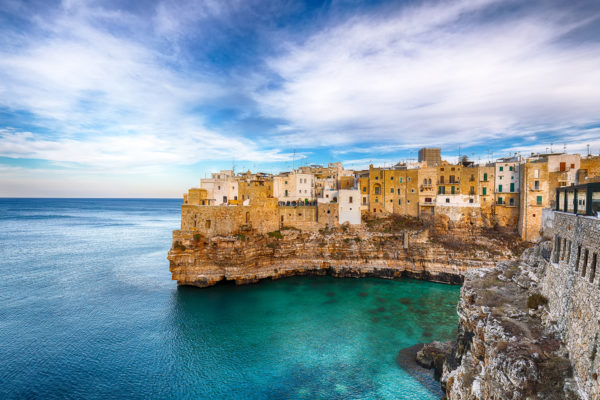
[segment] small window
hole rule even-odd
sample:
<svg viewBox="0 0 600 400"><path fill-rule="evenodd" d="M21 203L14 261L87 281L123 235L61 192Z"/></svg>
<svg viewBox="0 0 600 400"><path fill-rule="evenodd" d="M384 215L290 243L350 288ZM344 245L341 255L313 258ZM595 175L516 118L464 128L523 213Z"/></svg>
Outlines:
<svg viewBox="0 0 600 400"><path fill-rule="evenodd" d="M401 199L398 199L398 205L401 205L402 203Z"/></svg>
<svg viewBox="0 0 600 400"><path fill-rule="evenodd" d="M349 198L349 203L353 203L353 198L351 195Z"/></svg>
<svg viewBox="0 0 600 400"><path fill-rule="evenodd" d="M469 203L473 203L475 201L473 199L469 199Z"/></svg>
<svg viewBox="0 0 600 400"><path fill-rule="evenodd" d="M394 188L390 188L390 193L394 194L392 193L394 193Z"/></svg>
<svg viewBox="0 0 600 400"><path fill-rule="evenodd" d="M513 167L511 165L509 168L509 171L513 171Z"/></svg>
<svg viewBox="0 0 600 400"><path fill-rule="evenodd" d="M509 204L510 206L514 206L515 202L515 199L514 198L510 198L509 200Z"/></svg>
<svg viewBox="0 0 600 400"><path fill-rule="evenodd" d="M401 194L401 190L399 187L397 190L397 195L400 195Z"/></svg>
<svg viewBox="0 0 600 400"><path fill-rule="evenodd" d="M390 180L394 180L394 177L392 176L391 175Z"/></svg>
<svg viewBox="0 0 600 400"><path fill-rule="evenodd" d="M503 171L503 166L500 166L499 169L499 171Z"/></svg>
<svg viewBox="0 0 600 400"><path fill-rule="evenodd" d="M498 192L502 192L502 185L499 185L498 188Z"/></svg>
<svg viewBox="0 0 600 400"><path fill-rule="evenodd" d="M537 196L536 201L537 201L537 205L542 205L542 196Z"/></svg>
<svg viewBox="0 0 600 400"><path fill-rule="evenodd" d="M366 192L366 187L363 187L363 192Z"/></svg>
<svg viewBox="0 0 600 400"><path fill-rule="evenodd" d="M534 178L539 178L539 170L537 169L535 170L534 171Z"/></svg>
<svg viewBox="0 0 600 400"><path fill-rule="evenodd" d="M445 199L446 203L450 203L450 199L448 198Z"/></svg>

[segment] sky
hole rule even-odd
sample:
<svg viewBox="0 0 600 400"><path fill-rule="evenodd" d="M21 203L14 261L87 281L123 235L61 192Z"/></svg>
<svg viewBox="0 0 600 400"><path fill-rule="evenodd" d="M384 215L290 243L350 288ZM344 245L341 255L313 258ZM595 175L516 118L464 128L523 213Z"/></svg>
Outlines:
<svg viewBox="0 0 600 400"><path fill-rule="evenodd" d="M420 146L442 147L443 158L455 161L460 154L482 162L516 153L559 151L600 154L600 5L599 1L509 0L366 1L354 0L306 1L279 0L131 1L26 1L0 0L0 197L178 197L204 177L221 169L249 170L276 173L296 166L342 161L346 167L357 169L415 159Z"/></svg>

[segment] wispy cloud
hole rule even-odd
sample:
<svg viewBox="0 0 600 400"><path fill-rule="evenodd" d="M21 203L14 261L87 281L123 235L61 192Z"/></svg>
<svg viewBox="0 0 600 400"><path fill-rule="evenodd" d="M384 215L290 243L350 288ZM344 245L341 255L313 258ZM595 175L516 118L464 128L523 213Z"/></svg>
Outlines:
<svg viewBox="0 0 600 400"><path fill-rule="evenodd" d="M600 56L600 42L577 43L560 41L566 34L585 27L600 16L600 8L585 16L575 15L570 8L534 8L502 18L490 18L489 14L507 2L491 0L450 2L427 2L388 16L358 16L297 43L290 43L285 54L271 59L269 65L283 83L274 90L257 90L255 94L265 114L283 117L298 131L309 137L306 144L321 143L324 135L335 134L340 144L368 142L416 146L423 144L456 145L477 145L493 139L517 137L540 126L555 128L598 121L600 71L597 67Z"/></svg>

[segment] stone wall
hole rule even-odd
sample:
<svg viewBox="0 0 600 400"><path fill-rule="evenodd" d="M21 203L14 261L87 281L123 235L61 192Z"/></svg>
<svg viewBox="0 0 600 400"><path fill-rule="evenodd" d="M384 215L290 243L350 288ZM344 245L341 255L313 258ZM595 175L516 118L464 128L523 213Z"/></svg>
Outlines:
<svg viewBox="0 0 600 400"><path fill-rule="evenodd" d="M600 383L598 379L600 372L600 358L597 354L600 331L600 272L598 268L600 248L600 219L559 212L555 212L553 224L554 235L552 256L540 286L542 293L549 299L548 313L545 317L545 322L560 334L569 352L575 379L583 398L600 398Z"/></svg>
<svg viewBox="0 0 600 400"><path fill-rule="evenodd" d="M296 228L302 230L313 231L318 229L317 219L318 215L317 206L279 206L278 209L280 222L282 226Z"/></svg>

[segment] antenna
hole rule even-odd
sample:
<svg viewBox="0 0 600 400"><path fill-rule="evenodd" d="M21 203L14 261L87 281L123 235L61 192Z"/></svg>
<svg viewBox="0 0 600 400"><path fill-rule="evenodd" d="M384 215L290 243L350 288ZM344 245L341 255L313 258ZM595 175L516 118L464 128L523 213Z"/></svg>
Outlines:
<svg viewBox="0 0 600 400"><path fill-rule="evenodd" d="M566 153L566 144L564 144L563 147L563 153Z"/></svg>
<svg viewBox="0 0 600 400"><path fill-rule="evenodd" d="M552 148L553 144L551 141L550 148L550 153L554 152L553 151Z"/></svg>

